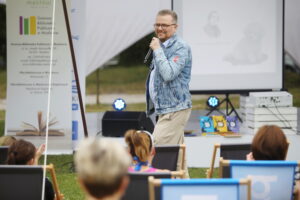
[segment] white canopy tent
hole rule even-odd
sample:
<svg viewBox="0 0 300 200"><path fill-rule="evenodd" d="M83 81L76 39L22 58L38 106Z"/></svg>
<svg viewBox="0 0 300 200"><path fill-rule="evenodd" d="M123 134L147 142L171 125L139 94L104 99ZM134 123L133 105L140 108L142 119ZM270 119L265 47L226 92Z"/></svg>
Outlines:
<svg viewBox="0 0 300 200"><path fill-rule="evenodd" d="M298 66L299 68L300 66L300 15L299 11L300 5L300 1L298 0L285 0L285 39L285 49L290 55L294 60Z"/></svg>
<svg viewBox="0 0 300 200"><path fill-rule="evenodd" d="M171 0L132 0L128 1L120 0L103 1L95 0L86 0L86 30L85 34L87 54L86 57L86 75L88 75L109 60L134 43L146 35L153 31L153 25L157 12L162 9L171 9Z"/></svg>

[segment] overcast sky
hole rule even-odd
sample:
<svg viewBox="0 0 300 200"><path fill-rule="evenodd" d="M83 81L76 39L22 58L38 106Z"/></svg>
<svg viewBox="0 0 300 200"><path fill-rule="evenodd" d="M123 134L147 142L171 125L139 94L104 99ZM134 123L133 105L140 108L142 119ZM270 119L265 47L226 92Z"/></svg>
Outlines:
<svg viewBox="0 0 300 200"><path fill-rule="evenodd" d="M0 0L0 3L5 3L7 1L5 0Z"/></svg>

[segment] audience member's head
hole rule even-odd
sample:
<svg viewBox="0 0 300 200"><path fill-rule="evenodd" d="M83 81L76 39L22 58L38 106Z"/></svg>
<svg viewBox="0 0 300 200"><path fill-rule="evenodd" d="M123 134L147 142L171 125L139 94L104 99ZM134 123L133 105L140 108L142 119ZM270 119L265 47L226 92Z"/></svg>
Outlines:
<svg viewBox="0 0 300 200"><path fill-rule="evenodd" d="M37 165L40 157L44 151L45 150L45 146L44 144L42 145L37 149L35 147L32 143L21 139L20 140L16 140L13 144L11 144L8 150L8 153L7 164L12 165Z"/></svg>
<svg viewBox="0 0 300 200"><path fill-rule="evenodd" d="M152 154L154 154L153 142L151 134L149 132L136 130L128 130L125 134L125 140L128 146L130 153L132 157L138 157L140 162L148 162Z"/></svg>
<svg viewBox="0 0 300 200"><path fill-rule="evenodd" d="M14 165L29 165L34 162L33 161L35 156L36 149L35 146L31 143L27 141L20 139L21 140L17 140L9 147L8 151L8 155L7 164Z"/></svg>
<svg viewBox="0 0 300 200"><path fill-rule="evenodd" d="M9 146L14 142L16 141L16 138L12 136L4 136L0 137L0 146Z"/></svg>
<svg viewBox="0 0 300 200"><path fill-rule="evenodd" d="M287 139L285 135L282 130L278 126L272 125L265 125L260 128L254 137L252 143L251 147L253 159L256 160L285 160L288 148L288 144Z"/></svg>
<svg viewBox="0 0 300 200"><path fill-rule="evenodd" d="M120 199L124 193L128 184L129 179L127 176L127 171L130 164L130 157L128 153L124 147L117 142L107 139L84 139L80 144L77 152L75 156L75 160L79 181L82 186L90 199L102 199L107 198L116 199Z"/></svg>

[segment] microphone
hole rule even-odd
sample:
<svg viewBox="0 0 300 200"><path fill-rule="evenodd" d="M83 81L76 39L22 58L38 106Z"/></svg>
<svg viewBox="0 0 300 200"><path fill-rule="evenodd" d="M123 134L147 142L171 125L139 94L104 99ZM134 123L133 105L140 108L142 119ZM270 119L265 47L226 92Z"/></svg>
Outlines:
<svg viewBox="0 0 300 200"><path fill-rule="evenodd" d="M144 65L146 63L152 53L153 52L151 48L150 47L144 59Z"/></svg>

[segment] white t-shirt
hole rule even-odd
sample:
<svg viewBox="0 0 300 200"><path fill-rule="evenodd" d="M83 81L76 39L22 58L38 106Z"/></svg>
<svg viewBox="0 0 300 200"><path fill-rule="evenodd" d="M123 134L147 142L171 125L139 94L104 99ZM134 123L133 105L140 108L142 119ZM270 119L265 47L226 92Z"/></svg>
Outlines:
<svg viewBox="0 0 300 200"><path fill-rule="evenodd" d="M151 71L149 83L149 94L152 101L153 103L156 95L156 94L154 90L154 76L156 68L155 64L153 63L152 62L153 66L153 70ZM164 43L160 44L165 48L168 44L170 40L169 38L168 41L167 39Z"/></svg>

